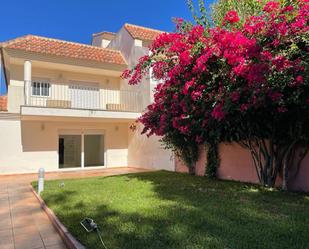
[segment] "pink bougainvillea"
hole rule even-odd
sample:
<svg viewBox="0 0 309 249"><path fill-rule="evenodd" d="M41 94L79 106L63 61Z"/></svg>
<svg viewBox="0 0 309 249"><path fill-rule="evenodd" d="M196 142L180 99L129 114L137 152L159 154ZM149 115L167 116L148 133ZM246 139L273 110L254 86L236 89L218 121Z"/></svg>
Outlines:
<svg viewBox="0 0 309 249"><path fill-rule="evenodd" d="M232 11L227 12L224 18L224 22L227 22L231 24L237 23L240 20L238 14L235 10L230 10Z"/></svg>
<svg viewBox="0 0 309 249"><path fill-rule="evenodd" d="M142 57L137 65L133 70L124 72L123 77L129 79L129 84L137 84L148 71L151 66L155 78L162 82L156 89L153 102L139 120L145 127L144 132L150 135L170 136L178 134L195 143L203 143L207 138L210 125L233 121L237 117L241 118L245 115L266 110L271 115L285 115L292 108L300 102L305 102L309 99L306 60L304 56L309 51L303 38L308 32L309 3L300 0L296 6L281 6L279 2L271 1L264 6L263 11L259 16L253 16L248 18L243 25L238 24L239 18L237 12L232 10L227 13L222 27L214 27L207 29L199 25L193 26L185 32L166 33L160 34L150 47L151 56Z"/></svg>

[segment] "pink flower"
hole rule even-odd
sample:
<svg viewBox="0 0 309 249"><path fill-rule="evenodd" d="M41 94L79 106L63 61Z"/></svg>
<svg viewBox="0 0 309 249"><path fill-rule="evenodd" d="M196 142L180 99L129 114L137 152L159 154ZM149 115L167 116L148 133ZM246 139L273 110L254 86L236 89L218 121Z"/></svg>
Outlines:
<svg viewBox="0 0 309 249"><path fill-rule="evenodd" d="M191 31L190 31L188 35L189 35L189 42L195 42L201 38L204 31L204 27L200 25L197 25L193 27Z"/></svg>
<svg viewBox="0 0 309 249"><path fill-rule="evenodd" d="M275 47L277 47L280 43L281 42L277 39L274 39L272 43L271 44Z"/></svg>
<svg viewBox="0 0 309 249"><path fill-rule="evenodd" d="M213 118L219 121L221 121L223 118L224 120L225 114L222 109L222 104L217 104L214 108L211 114Z"/></svg>
<svg viewBox="0 0 309 249"><path fill-rule="evenodd" d="M281 107L283 106L279 107L278 106L277 110L279 113L283 113L287 111L288 109L285 107Z"/></svg>
<svg viewBox="0 0 309 249"><path fill-rule="evenodd" d="M303 76L299 75L298 75L295 80L296 80L297 85L302 85L304 83L304 79Z"/></svg>
<svg viewBox="0 0 309 249"><path fill-rule="evenodd" d="M239 63L236 67L233 68L233 72L237 75L244 76L246 74L248 67L248 66L243 63Z"/></svg>
<svg viewBox="0 0 309 249"><path fill-rule="evenodd" d="M288 6L287 6L282 9L282 13L290 12L294 10L294 7L290 5Z"/></svg>
<svg viewBox="0 0 309 249"><path fill-rule="evenodd" d="M197 135L195 139L196 143L201 144L203 141L202 137L198 135L198 137Z"/></svg>
<svg viewBox="0 0 309 249"><path fill-rule="evenodd" d="M182 66L186 66L190 64L192 59L190 55L190 52L187 50L183 52L179 55L179 61Z"/></svg>
<svg viewBox="0 0 309 249"><path fill-rule="evenodd" d="M237 91L233 92L232 91L231 98L233 102L237 102L238 101L240 97L240 93Z"/></svg>
<svg viewBox="0 0 309 249"><path fill-rule="evenodd" d="M212 55L212 50L210 49L206 50L199 58L197 58L196 63L193 69L194 72L196 73L205 72L207 69L207 63L209 59Z"/></svg>
<svg viewBox="0 0 309 249"><path fill-rule="evenodd" d="M249 107L249 105L247 104L241 104L240 109L241 112L245 112Z"/></svg>
<svg viewBox="0 0 309 249"><path fill-rule="evenodd" d="M263 51L262 53L261 51L261 55L262 55L264 60L268 61L272 59L272 55L271 52L267 51Z"/></svg>
<svg viewBox="0 0 309 249"><path fill-rule="evenodd" d="M176 29L178 30L182 27L184 20L183 18L174 18L174 22L176 23Z"/></svg>
<svg viewBox="0 0 309 249"><path fill-rule="evenodd" d="M250 86L254 85L259 84L265 81L266 73L268 72L269 68L267 64L255 64L251 65L251 66L247 76L246 77L249 82L249 86Z"/></svg>
<svg viewBox="0 0 309 249"><path fill-rule="evenodd" d="M279 56L275 57L272 61L273 65L275 66L278 71L282 71L288 68L290 65L289 61L283 56Z"/></svg>
<svg viewBox="0 0 309 249"><path fill-rule="evenodd" d="M187 126L181 126L177 129L182 133L185 134L185 135L189 133L189 127Z"/></svg>
<svg viewBox="0 0 309 249"><path fill-rule="evenodd" d="M235 10L231 10L227 12L224 18L224 22L225 21L229 23L232 24L236 23L240 20L238 14Z"/></svg>
<svg viewBox="0 0 309 249"><path fill-rule="evenodd" d="M202 92L200 91L192 91L191 96L192 100L195 101L199 100L202 96Z"/></svg>
<svg viewBox="0 0 309 249"><path fill-rule="evenodd" d="M131 77L131 70L127 69L125 70L124 70L121 76L122 79L129 79L127 78Z"/></svg>
<svg viewBox="0 0 309 249"><path fill-rule="evenodd" d="M283 94L279 92L271 92L268 94L269 96L272 100L272 101L277 102L282 99Z"/></svg>
<svg viewBox="0 0 309 249"><path fill-rule="evenodd" d="M280 6L280 3L279 2L271 1L267 3L266 4L263 9L266 12L276 12Z"/></svg>
<svg viewBox="0 0 309 249"><path fill-rule="evenodd" d="M189 88L190 88L194 85L195 81L194 77L191 81L187 81L185 84L184 89L183 87L183 92L186 96L189 92Z"/></svg>

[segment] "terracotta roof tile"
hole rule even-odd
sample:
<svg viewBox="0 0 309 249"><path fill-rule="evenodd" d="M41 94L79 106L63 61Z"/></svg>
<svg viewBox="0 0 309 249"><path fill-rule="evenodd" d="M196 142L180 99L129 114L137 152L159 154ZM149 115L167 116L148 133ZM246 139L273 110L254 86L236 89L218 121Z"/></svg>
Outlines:
<svg viewBox="0 0 309 249"><path fill-rule="evenodd" d="M127 64L125 60L120 51L98 47L93 46L84 44L77 43L61 40L31 35L26 36L22 37L2 43L1 46L12 49L21 50L37 53L52 55L61 56L72 58L90 60L107 63L118 64Z"/></svg>
<svg viewBox="0 0 309 249"><path fill-rule="evenodd" d="M126 23L124 26L134 39L147 40L151 40L149 41L155 40L155 38L160 34L165 32L158 30L157 30L139 26Z"/></svg>
<svg viewBox="0 0 309 249"><path fill-rule="evenodd" d="M7 111L7 96L0 96L0 111Z"/></svg>

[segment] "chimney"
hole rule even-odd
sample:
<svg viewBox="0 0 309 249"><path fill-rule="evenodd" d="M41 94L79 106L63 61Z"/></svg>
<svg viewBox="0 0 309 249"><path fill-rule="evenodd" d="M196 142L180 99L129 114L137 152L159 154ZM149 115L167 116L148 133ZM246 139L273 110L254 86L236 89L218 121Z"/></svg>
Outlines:
<svg viewBox="0 0 309 249"><path fill-rule="evenodd" d="M7 96L6 95L4 96L0 96L0 111L7 111Z"/></svg>
<svg viewBox="0 0 309 249"><path fill-rule="evenodd" d="M109 43L114 39L116 34L111 32L99 32L101 33L96 33L92 35L92 45L94 46L101 47L105 48L108 47Z"/></svg>

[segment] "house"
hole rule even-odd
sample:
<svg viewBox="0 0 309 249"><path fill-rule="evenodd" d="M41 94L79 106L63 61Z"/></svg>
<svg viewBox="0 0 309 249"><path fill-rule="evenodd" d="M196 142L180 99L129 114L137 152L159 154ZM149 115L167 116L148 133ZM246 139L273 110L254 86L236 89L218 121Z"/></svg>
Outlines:
<svg viewBox="0 0 309 249"><path fill-rule="evenodd" d="M171 152L163 149L157 138L148 138L140 135L141 127L134 122L152 100L152 90L157 83L147 76L139 86L130 86L120 77L124 69L135 65L139 57L149 53L148 46L161 31L151 29L129 24L125 24L118 33L104 32L93 34L91 46L83 44L31 35L25 36L1 43L1 58L7 86L7 96L0 97L0 173L20 173L37 172L40 167L44 167L46 171L66 170L91 168L128 166L148 168L162 168L174 171L174 160Z"/></svg>

